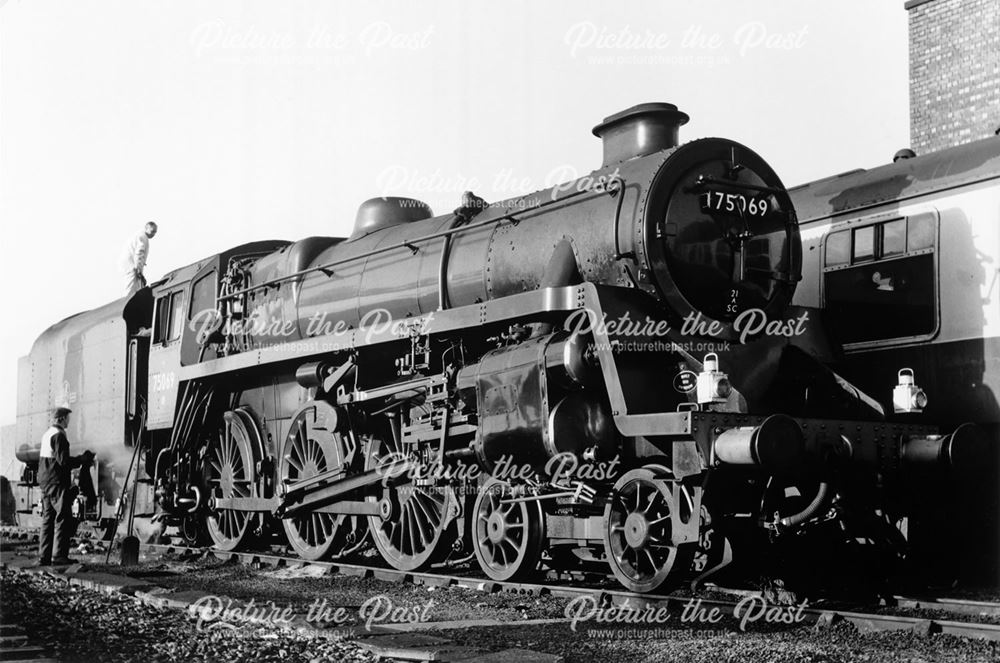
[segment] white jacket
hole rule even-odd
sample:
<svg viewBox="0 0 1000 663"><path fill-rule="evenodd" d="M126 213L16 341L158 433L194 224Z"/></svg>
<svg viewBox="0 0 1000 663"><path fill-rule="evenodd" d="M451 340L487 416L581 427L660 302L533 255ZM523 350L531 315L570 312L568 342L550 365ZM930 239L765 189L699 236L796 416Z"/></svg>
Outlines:
<svg viewBox="0 0 1000 663"><path fill-rule="evenodd" d="M145 266L149 248L149 240L144 231L138 234L129 241L124 248L121 259L121 267L123 272L127 274L134 272L142 272Z"/></svg>

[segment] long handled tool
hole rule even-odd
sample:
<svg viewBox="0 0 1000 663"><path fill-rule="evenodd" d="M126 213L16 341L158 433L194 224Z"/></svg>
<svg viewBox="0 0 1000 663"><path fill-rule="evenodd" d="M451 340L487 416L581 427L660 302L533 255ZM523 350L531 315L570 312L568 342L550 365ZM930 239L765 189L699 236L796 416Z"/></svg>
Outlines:
<svg viewBox="0 0 1000 663"><path fill-rule="evenodd" d="M125 503L129 502L129 516L127 534L121 541L121 566L131 566L138 563L138 553L139 543L138 538L133 535L133 528L135 501L138 482L138 468L136 467L135 475L132 486L132 496L129 500L127 493L127 487L141 447L142 432L145 424L145 410L143 410L140 425L133 439L133 454L125 478L123 482L115 518L115 532L121 521ZM108 546L105 563L109 562L112 546Z"/></svg>

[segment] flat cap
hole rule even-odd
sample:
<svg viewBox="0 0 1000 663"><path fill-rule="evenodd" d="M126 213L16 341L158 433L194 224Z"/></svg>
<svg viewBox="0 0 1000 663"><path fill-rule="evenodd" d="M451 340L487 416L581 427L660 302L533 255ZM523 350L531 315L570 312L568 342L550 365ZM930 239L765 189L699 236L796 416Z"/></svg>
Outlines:
<svg viewBox="0 0 1000 663"><path fill-rule="evenodd" d="M72 412L72 410L66 407L57 407L52 410L51 415L52 419L59 419L64 417Z"/></svg>

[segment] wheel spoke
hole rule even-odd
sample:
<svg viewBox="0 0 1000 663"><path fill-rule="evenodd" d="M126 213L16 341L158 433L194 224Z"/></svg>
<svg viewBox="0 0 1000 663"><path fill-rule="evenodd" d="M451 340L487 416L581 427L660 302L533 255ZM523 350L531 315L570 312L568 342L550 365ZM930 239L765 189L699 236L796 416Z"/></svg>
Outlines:
<svg viewBox="0 0 1000 663"><path fill-rule="evenodd" d="M390 528L391 540L393 541L396 548L401 551L402 549L405 530L401 520L400 521L392 522Z"/></svg>
<svg viewBox="0 0 1000 663"><path fill-rule="evenodd" d="M314 522L314 545L322 545L327 537L326 523L324 514L316 513L312 514Z"/></svg>
<svg viewBox="0 0 1000 663"><path fill-rule="evenodd" d="M333 528L335 524L335 519L333 516L324 514L319 514L321 527L324 539L331 537L333 532Z"/></svg>
<svg viewBox="0 0 1000 663"><path fill-rule="evenodd" d="M421 499L417 496L413 496L410 500L416 503L425 517L425 521L434 526L440 521L440 517L436 510L434 512L430 511Z"/></svg>
<svg viewBox="0 0 1000 663"><path fill-rule="evenodd" d="M418 508L422 506L418 498L413 498L417 505L412 509L413 518L420 541L420 550L423 550L427 545L429 541L433 536L434 523L430 520L421 518ZM430 532L427 531L430 527Z"/></svg>
<svg viewBox="0 0 1000 663"><path fill-rule="evenodd" d="M434 494L421 491L419 494L426 500L430 502L433 506L435 511L439 512L443 512L445 510L443 508L445 503L444 498L437 498Z"/></svg>
<svg viewBox="0 0 1000 663"><path fill-rule="evenodd" d="M301 464L293 458L291 454L287 454L285 458L289 465L295 469L297 473L297 477L290 477L288 478L302 479L301 475L303 471L303 468Z"/></svg>
<svg viewBox="0 0 1000 663"><path fill-rule="evenodd" d="M314 467L317 465L317 446L314 441L310 439L306 443L304 447L305 453L305 461Z"/></svg>
<svg viewBox="0 0 1000 663"><path fill-rule="evenodd" d="M416 518L413 506L408 500L405 512L405 519L408 542L410 546L410 554L415 555L417 551L416 532Z"/></svg>
<svg viewBox="0 0 1000 663"><path fill-rule="evenodd" d="M321 514L320 514L314 512L310 515L313 522L313 532L312 545L318 545L325 536Z"/></svg>
<svg viewBox="0 0 1000 663"><path fill-rule="evenodd" d="M297 445L303 448L308 447L309 439L304 420L300 418L297 423L297 428L296 441Z"/></svg>
<svg viewBox="0 0 1000 663"><path fill-rule="evenodd" d="M652 554L652 553L648 547L641 548L644 553L650 564L651 574L655 575L658 569L658 565Z"/></svg>

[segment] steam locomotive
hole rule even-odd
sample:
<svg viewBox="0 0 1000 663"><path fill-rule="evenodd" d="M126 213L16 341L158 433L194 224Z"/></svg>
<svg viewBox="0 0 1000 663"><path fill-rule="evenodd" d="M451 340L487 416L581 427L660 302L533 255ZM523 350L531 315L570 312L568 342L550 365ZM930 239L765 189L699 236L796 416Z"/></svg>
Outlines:
<svg viewBox="0 0 1000 663"><path fill-rule="evenodd" d="M915 478L958 471L975 464L980 436L973 426L955 425L944 435L930 422L912 420L927 398L906 372L867 395L825 365L834 352L818 310L790 303L804 266L800 229L789 193L763 158L734 141L711 137L678 145L679 128L689 117L672 104L646 103L609 116L593 130L603 143L604 163L587 178L491 205L469 192L454 213L438 216L416 199L378 198L362 203L350 237L255 242L239 246L174 271L133 296L62 321L43 333L20 364L17 436L24 471L17 489L20 510L30 511L36 499L34 472L48 408L65 403L77 412L68 435L75 446L97 451L93 494L80 494L79 516L115 527L115 503L177 529L188 540L231 551L284 537L297 554L309 560L375 553L401 571L472 560L489 579L523 579L542 569L609 572L627 589L641 593L708 576L738 561L766 559L773 545L813 539L899 551ZM133 458L137 482L124 482Z"/></svg>

